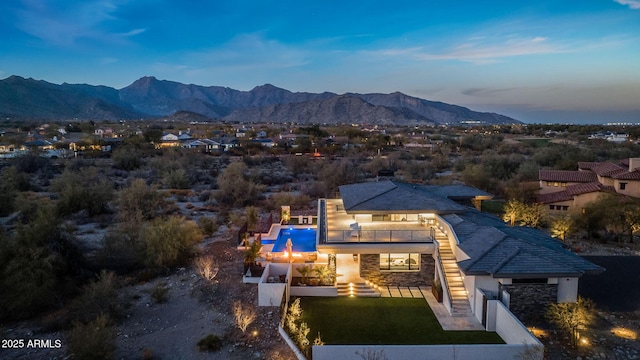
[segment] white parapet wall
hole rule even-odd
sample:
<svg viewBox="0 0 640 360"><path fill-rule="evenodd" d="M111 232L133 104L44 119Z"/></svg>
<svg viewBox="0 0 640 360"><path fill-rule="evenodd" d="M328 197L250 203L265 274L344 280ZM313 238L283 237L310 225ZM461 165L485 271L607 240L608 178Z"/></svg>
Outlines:
<svg viewBox="0 0 640 360"><path fill-rule="evenodd" d="M506 359L520 359L543 360L544 348L538 339L529 332L527 328L498 300L487 300L487 331L495 331L507 344L445 345L335 345L313 346L312 353L314 360L360 360L364 358L397 359L451 360L483 360Z"/></svg>
<svg viewBox="0 0 640 360"><path fill-rule="evenodd" d="M543 360L541 351L539 357L523 357L528 348L523 345L502 345L485 344L481 345L428 345L423 346L417 345L350 345L312 346L312 359L317 360L337 360L388 359L410 359L433 360L485 360L508 359L517 359L521 358Z"/></svg>
<svg viewBox="0 0 640 360"><path fill-rule="evenodd" d="M258 284L258 306L280 306L287 286L287 280L290 276L290 264L286 263L268 263ZM282 276L284 276L284 282L280 281Z"/></svg>

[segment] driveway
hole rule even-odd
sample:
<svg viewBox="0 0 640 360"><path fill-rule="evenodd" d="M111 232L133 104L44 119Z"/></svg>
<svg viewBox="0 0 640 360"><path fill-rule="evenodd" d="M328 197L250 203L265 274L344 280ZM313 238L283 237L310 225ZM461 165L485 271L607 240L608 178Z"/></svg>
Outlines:
<svg viewBox="0 0 640 360"><path fill-rule="evenodd" d="M631 312L640 310L640 256L584 256L584 258L605 268L606 271L598 275L586 275L580 278L579 285L579 295L594 301L599 309L614 312Z"/></svg>

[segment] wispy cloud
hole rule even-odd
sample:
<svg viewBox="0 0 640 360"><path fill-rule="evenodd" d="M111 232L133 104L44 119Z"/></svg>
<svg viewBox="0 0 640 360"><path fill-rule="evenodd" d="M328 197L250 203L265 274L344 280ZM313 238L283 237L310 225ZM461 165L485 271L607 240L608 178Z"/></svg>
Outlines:
<svg viewBox="0 0 640 360"><path fill-rule="evenodd" d="M627 6L631 9L640 9L640 1L638 0L613 0L616 2L622 5L626 5Z"/></svg>
<svg viewBox="0 0 640 360"><path fill-rule="evenodd" d="M144 32L145 29L134 29L121 33L112 30L108 27L119 20L114 15L123 1L113 0L94 0L80 2L65 6L50 5L40 0L23 0L21 8L16 11L17 27L23 31L50 44L57 46L72 46L80 39L90 39L104 42L119 41Z"/></svg>
<svg viewBox="0 0 640 360"><path fill-rule="evenodd" d="M516 88L468 88L470 89L465 89L460 92L465 95L469 96L484 97L492 97L500 94L506 92L512 91Z"/></svg>
<svg viewBox="0 0 640 360"><path fill-rule="evenodd" d="M214 49L208 51L197 53L192 53L188 57L199 62L203 62L217 67L222 66L229 68L257 68L262 69L287 68L303 66L310 61L305 50L300 48L288 45L276 40L266 38L257 32L252 34L244 34L238 35L226 43Z"/></svg>
<svg viewBox="0 0 640 360"><path fill-rule="evenodd" d="M439 52L427 50L423 47L397 48L381 50L378 53L389 56L409 56L417 60L455 60L480 64L492 63L504 58L529 55L535 55L568 52L569 50L565 46L551 43L548 38L539 36L524 37L513 35L502 38L497 41L493 39L478 37L471 38L454 46Z"/></svg>

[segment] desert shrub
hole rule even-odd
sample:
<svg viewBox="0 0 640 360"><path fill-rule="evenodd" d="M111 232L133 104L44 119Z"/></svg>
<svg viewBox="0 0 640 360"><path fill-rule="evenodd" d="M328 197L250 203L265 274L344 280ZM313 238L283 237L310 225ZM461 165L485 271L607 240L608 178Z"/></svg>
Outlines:
<svg viewBox="0 0 640 360"><path fill-rule="evenodd" d="M85 286L82 290L81 294L70 303L69 308L69 315L72 322L86 323L102 315L106 315L111 319L123 317L124 312L124 305L118 296L118 289L115 276L110 272L103 271L97 280Z"/></svg>
<svg viewBox="0 0 640 360"><path fill-rule="evenodd" d="M129 222L121 224L120 229L108 231L103 238L103 245L98 252L97 261L100 268L108 269L120 274L126 273L141 267L144 262L144 248L142 243L138 239L139 227L133 225Z"/></svg>
<svg viewBox="0 0 640 360"><path fill-rule="evenodd" d="M198 341L197 345L199 351L207 351L211 352L220 350L222 347L222 340L217 336L213 334L209 334L203 338Z"/></svg>
<svg viewBox="0 0 640 360"><path fill-rule="evenodd" d="M171 169L166 172L162 180L163 185L167 188L176 189L188 189L190 185L189 176L188 178L187 174L184 169L178 168L180 169Z"/></svg>
<svg viewBox="0 0 640 360"><path fill-rule="evenodd" d="M200 217L197 221L197 223L203 235L209 237L216 233L218 229L218 225L217 220L213 217Z"/></svg>
<svg viewBox="0 0 640 360"><path fill-rule="evenodd" d="M18 172L30 173L34 173L45 168L49 167L51 163L50 159L36 155L29 154L17 157L12 160L13 165L15 166Z"/></svg>
<svg viewBox="0 0 640 360"><path fill-rule="evenodd" d="M232 308L237 327L244 333L245 333L249 325L256 319L257 315L255 308L251 307L250 305L246 305L239 301L234 301Z"/></svg>
<svg viewBox="0 0 640 360"><path fill-rule="evenodd" d="M113 168L129 171L134 170L140 168L143 164L140 153L136 150L134 146L124 146L126 147L119 148L114 151L111 157L113 161Z"/></svg>
<svg viewBox="0 0 640 360"><path fill-rule="evenodd" d="M135 218L140 218L140 220L149 220L156 217L164 203L164 197L162 193L158 191L157 187L152 186L148 186L145 180L139 178L132 181L129 187L123 189L118 193L119 217L122 221L129 221Z"/></svg>
<svg viewBox="0 0 640 360"><path fill-rule="evenodd" d="M208 281L212 281L217 275L219 270L219 265L210 254L205 256L201 256L195 259L194 264L197 270L198 274L200 274L204 279Z"/></svg>
<svg viewBox="0 0 640 360"><path fill-rule="evenodd" d="M183 263L192 252L195 245L202 240L202 235L198 227L195 222L186 220L182 217L176 216L171 216L165 219L158 218L146 223L142 228L141 235L141 239L145 245L146 261L147 265L154 266L174 266Z"/></svg>
<svg viewBox="0 0 640 360"><path fill-rule="evenodd" d="M116 349L115 340L116 334L116 330L108 315L100 315L90 322L85 324L81 323L76 323L71 333L68 343L68 353L72 358L81 360L86 359L91 360L112 359Z"/></svg>
<svg viewBox="0 0 640 360"><path fill-rule="evenodd" d="M309 206L311 202L311 198L309 196L302 194L297 194L289 192L281 192L275 193L269 198L269 208L279 210L282 205L289 205L295 208L305 208Z"/></svg>
<svg viewBox="0 0 640 360"><path fill-rule="evenodd" d="M58 200L56 206L59 214L64 215L68 215L85 209L91 216L101 214L108 211L108 203L113 196L113 185L106 180L99 177L93 169L87 169L79 172L75 172L67 170L56 179L53 182L51 187L53 191L58 193Z"/></svg>
<svg viewBox="0 0 640 360"><path fill-rule="evenodd" d="M150 295L153 301L158 304L167 302L168 301L169 289L165 284L160 283L155 286L152 291Z"/></svg>
<svg viewBox="0 0 640 360"><path fill-rule="evenodd" d="M66 264L63 258L57 253L51 249L50 245L56 243L61 235L58 229L59 221L50 207L43 206L34 215L28 224L19 226L12 236L0 232L0 295L0 319L17 319L30 317L49 307L57 300L56 296L61 293L61 281L64 277Z"/></svg>
<svg viewBox="0 0 640 360"><path fill-rule="evenodd" d="M258 196L264 189L264 185L259 185L248 179L246 175L247 167L243 162L235 162L227 166L217 179L217 184L220 191L215 194L221 203L231 204L235 206L241 206L248 205L258 198Z"/></svg>

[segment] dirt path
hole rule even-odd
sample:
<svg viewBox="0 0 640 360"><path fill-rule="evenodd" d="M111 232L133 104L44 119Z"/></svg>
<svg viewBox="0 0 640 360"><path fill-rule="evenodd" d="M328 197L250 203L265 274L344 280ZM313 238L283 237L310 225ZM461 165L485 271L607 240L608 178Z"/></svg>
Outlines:
<svg viewBox="0 0 640 360"><path fill-rule="evenodd" d="M293 354L277 333L279 318L279 307L257 307L257 286L253 284L243 284L241 276L243 256L241 252L231 248L227 241L209 243L205 251L214 255L220 265L220 270L214 285L208 285L191 269L182 269L169 276L155 279L149 283L138 285L125 289L132 301L128 316L118 328L116 359L141 359L146 351L156 359L293 359ZM234 300L255 306L259 316L243 336L237 328L231 311ZM208 334L213 334L223 339L223 349L210 353L198 351L196 343ZM158 284L169 288L167 302L157 304L150 295Z"/></svg>

